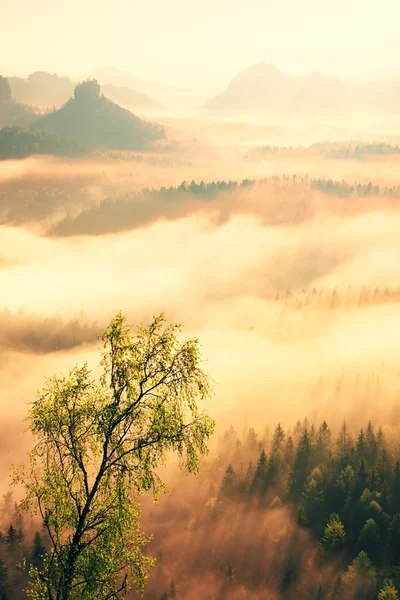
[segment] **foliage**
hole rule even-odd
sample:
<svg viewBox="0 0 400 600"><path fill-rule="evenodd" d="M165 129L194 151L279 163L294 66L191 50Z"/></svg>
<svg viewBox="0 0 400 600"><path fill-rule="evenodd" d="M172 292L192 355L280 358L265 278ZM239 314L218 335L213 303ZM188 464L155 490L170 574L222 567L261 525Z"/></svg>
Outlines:
<svg viewBox="0 0 400 600"><path fill-rule="evenodd" d="M372 558L376 558L381 542L379 529L376 522L372 519L368 519L361 530L358 540L358 548L366 552Z"/></svg>
<svg viewBox="0 0 400 600"><path fill-rule="evenodd" d="M344 578L345 587L351 590L354 599L365 600L369 598L373 598L376 586L376 571L369 560L368 555L364 552L360 552L348 568Z"/></svg>
<svg viewBox="0 0 400 600"><path fill-rule="evenodd" d="M64 139L55 134L35 129L26 129L15 127L5 127L0 130L0 159L19 158L24 158L33 154L75 155L81 155L87 152L85 146Z"/></svg>
<svg viewBox="0 0 400 600"><path fill-rule="evenodd" d="M170 451L176 452L189 472L197 472L199 455L207 452L206 442L213 430L214 422L198 410L197 401L210 395L210 385L201 367L198 340L178 341L179 325L165 326L164 316L156 317L149 327L138 326L134 332L126 323L125 316L118 314L104 333L103 374L98 384L93 379L87 365L74 368L67 377L51 377L31 408L29 422L36 444L30 455L30 466L16 471L15 481L25 484L26 496L22 507L39 512L51 541L49 552L43 557L43 567L32 565L29 595L36 600L97 600L120 597L133 585L142 591L153 560L142 553L148 540L141 531L138 494L151 490L156 494L165 487L155 470L164 463Z"/></svg>
<svg viewBox="0 0 400 600"><path fill-rule="evenodd" d="M162 593L169 597L172 577L177 598L189 597L189 572L206 578L218 568L221 586L233 586L232 593L245 587L248 597L258 594L268 580L268 590L280 597L291 595L307 600L313 598L357 600L377 600L379 592L394 593L385 580L391 579L394 590L399 586L400 522L396 497L399 483L398 444L399 436L388 439L385 434L389 429L375 429L370 421L358 432L346 425L332 430L324 420L319 426L305 420L288 429L282 425L258 433L252 428L240 434L232 427L221 436L212 458L202 463L201 476L190 491L190 504L186 499L186 476L177 474L174 480L174 489L155 511L148 498L141 498L142 519L146 524L146 531L153 531L152 555L163 556L150 579L146 599L159 598ZM11 513L5 522L13 524L0 543L0 558L4 559L6 587L10 590L22 589L23 575L15 570L15 564L25 555L28 563L35 563L44 546L50 551L48 536L42 534L29 541L22 535L18 518ZM167 527L172 533L179 532L179 543L177 547L165 533ZM133 538L142 533L135 520L132 534ZM294 498L292 487L293 480L299 487ZM303 460L305 447L307 460Z"/></svg>
<svg viewBox="0 0 400 600"><path fill-rule="evenodd" d="M259 187L258 191L268 199L272 194L279 195L279 192L294 188L301 188L305 191L313 190L317 193L340 197L353 198L374 196L391 197L400 197L400 186L385 188L378 185L351 183L322 178L314 179L282 176L256 180L245 179L241 181L228 180L197 183L193 180L189 185L185 180L178 186L163 187L157 190L145 188L139 192L133 191L123 195L106 197L98 206L83 209L77 216L63 218L49 231L49 235L98 235L109 232L123 231L136 228L156 219L185 216L192 211L216 209L221 211L224 217L230 209L229 201L232 200L232 212L235 208L235 193ZM220 200L221 206L217 204Z"/></svg>
<svg viewBox="0 0 400 600"><path fill-rule="evenodd" d="M391 581L387 581L380 590L378 596L378 600L399 600L399 597L395 587L393 586Z"/></svg>
<svg viewBox="0 0 400 600"><path fill-rule="evenodd" d="M0 103L0 127L29 127L37 118L37 112L34 108L12 101Z"/></svg>
<svg viewBox="0 0 400 600"><path fill-rule="evenodd" d="M346 535L345 529L338 515L335 514L330 517L330 519L325 527L324 534L321 542L324 548L329 551L340 551L343 546L345 541Z"/></svg>

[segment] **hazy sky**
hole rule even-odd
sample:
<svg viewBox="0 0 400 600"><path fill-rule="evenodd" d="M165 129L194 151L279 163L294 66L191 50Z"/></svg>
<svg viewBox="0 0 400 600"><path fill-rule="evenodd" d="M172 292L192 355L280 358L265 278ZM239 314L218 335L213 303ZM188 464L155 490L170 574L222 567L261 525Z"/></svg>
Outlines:
<svg viewBox="0 0 400 600"><path fill-rule="evenodd" d="M398 31L400 0L262 0L0 0L0 14L1 32L0 73L25 75L35 70L45 70L78 77L99 66L114 65L126 69L145 79L175 84L197 84L223 87L234 74L252 63L269 62L292 74L306 74L314 69L334 74L353 74L381 67L400 68L400 38Z"/></svg>

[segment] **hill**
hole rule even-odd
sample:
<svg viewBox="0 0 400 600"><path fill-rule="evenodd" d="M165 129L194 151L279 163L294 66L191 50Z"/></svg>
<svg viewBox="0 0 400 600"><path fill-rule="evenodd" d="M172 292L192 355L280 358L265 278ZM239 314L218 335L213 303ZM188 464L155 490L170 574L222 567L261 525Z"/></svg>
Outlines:
<svg viewBox="0 0 400 600"><path fill-rule="evenodd" d="M89 74L85 75L85 79L96 79L102 86L109 84L119 87L127 87L148 96L161 102L169 107L182 108L199 107L211 96L215 94L217 90L211 87L189 86L181 86L167 85L142 79L133 74L128 71L111 66L106 66L97 68Z"/></svg>
<svg viewBox="0 0 400 600"><path fill-rule="evenodd" d="M147 95L125 86L118 86L110 84L106 84L102 86L102 90L105 96L114 102L118 104L134 108L152 109L165 110L166 107L161 103L153 99Z"/></svg>
<svg viewBox="0 0 400 600"><path fill-rule="evenodd" d="M43 108L49 108L62 105L72 96L74 88L74 84L71 79L42 71L31 73L26 79L15 77L9 77L9 81L14 99L18 102Z"/></svg>
<svg viewBox="0 0 400 600"><path fill-rule="evenodd" d="M351 93L349 89L340 79L317 72L314 72L301 82L293 99L289 105L289 111L298 114L320 115L335 114L339 114L348 111L351 106Z"/></svg>
<svg viewBox="0 0 400 600"><path fill-rule="evenodd" d="M73 94L75 85L72 79L55 74L51 74L43 71L39 71L31 74L25 79L17 77L10 77L9 82L13 98L18 102L26 104L38 106L42 108L48 108L59 107L66 103ZM159 109L164 109L163 105L147 95L137 91L132 86L118 85L107 83L101 89L109 99L117 103L134 108ZM129 81L135 83L136 79L132 76ZM125 78L119 77L117 81L125 81Z"/></svg>
<svg viewBox="0 0 400 600"><path fill-rule="evenodd" d="M69 99L67 103L58 110L44 116L32 124L35 128L50 132L93 148L103 148L127 150L143 149L150 146L155 140L165 137L164 129L159 125L143 121L127 110L122 108L104 96L100 94L100 85L95 81L87 81L80 84L75 88L74 97Z"/></svg>
<svg viewBox="0 0 400 600"><path fill-rule="evenodd" d="M12 91L8 79L0 75L0 127L9 126L20 126L25 127L30 125L37 117L37 113L35 109L29 106L16 102L12 95Z"/></svg>
<svg viewBox="0 0 400 600"><path fill-rule="evenodd" d="M204 106L205 110L229 111L261 110L276 114L325 116L332 115L351 115L354 111L384 115L388 112L396 114L400 113L400 78L396 76L396 71L379 70L364 77L342 79L315 72L306 77L292 77L284 74L275 67L264 63L260 63L249 67L233 78L224 91L210 99Z"/></svg>
<svg viewBox="0 0 400 600"><path fill-rule="evenodd" d="M273 111L277 111L284 105L288 103L294 91L294 82L292 78L284 74L278 69L272 65L261 63L249 67L233 78L224 91L213 98L206 103L206 108L216 110L240 110L257 109Z"/></svg>

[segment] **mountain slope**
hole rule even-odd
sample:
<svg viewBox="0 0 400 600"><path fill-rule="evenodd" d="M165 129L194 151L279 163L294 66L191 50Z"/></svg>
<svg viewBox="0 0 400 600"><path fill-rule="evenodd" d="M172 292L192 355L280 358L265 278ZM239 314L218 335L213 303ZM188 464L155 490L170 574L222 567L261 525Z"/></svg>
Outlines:
<svg viewBox="0 0 400 600"><path fill-rule="evenodd" d="M249 67L233 78L224 91L210 99L203 107L207 110L212 110L220 112L260 110L279 115L326 116L351 115L355 112L363 112L369 114L400 114L400 78L395 70L379 70L364 77L355 78L351 86L352 78L347 78L345 83L342 79L315 72L306 77L291 77L284 74L272 65L262 63Z"/></svg>
<svg viewBox="0 0 400 600"><path fill-rule="evenodd" d="M119 87L127 87L148 96L161 102L169 107L180 108L197 107L202 105L211 95L215 94L217 90L211 87L183 86L166 85L150 81L146 81L129 72L119 68L110 66L97 68L84 78L95 79L103 86L109 84Z"/></svg>
<svg viewBox="0 0 400 600"><path fill-rule="evenodd" d="M12 95L12 91L8 79L0 75L0 127L11 126L20 126L25 127L30 125L37 117L37 111L29 106L16 102Z"/></svg>
<svg viewBox="0 0 400 600"><path fill-rule="evenodd" d="M272 65L261 63L249 67L233 78L224 91L213 98L206 103L206 108L217 110L234 109L238 110L255 109L271 110L272 111L278 110L284 104L288 102L294 89L294 82L292 78L284 74L278 69Z"/></svg>
<svg viewBox="0 0 400 600"><path fill-rule="evenodd" d="M340 79L326 75L314 71L312 74L305 78L303 80L289 105L289 111L296 114L313 115L321 115L340 114L347 111L351 108L351 94L349 89Z"/></svg>
<svg viewBox="0 0 400 600"><path fill-rule="evenodd" d="M16 101L25 104L38 106L44 108L63 105L72 95L74 88L74 83L67 77L61 77L55 74L52 74L42 71L31 73L27 79L15 77L8 77L13 96Z"/></svg>
<svg viewBox="0 0 400 600"><path fill-rule="evenodd" d="M106 84L102 86L102 90L105 96L116 103L134 108L154 109L165 110L166 107L161 103L153 99L147 95L125 86L118 86L110 84Z"/></svg>
<svg viewBox="0 0 400 600"><path fill-rule="evenodd" d="M82 143L94 148L102 148L132 150L142 149L151 146L152 142L165 136L164 130L160 125L146 122L140 119L127 110L107 99L104 95L100 96L100 85L94 81L88 81L80 84L75 88L74 97L58 110L42 117L34 123L33 127L51 132L77 142Z"/></svg>

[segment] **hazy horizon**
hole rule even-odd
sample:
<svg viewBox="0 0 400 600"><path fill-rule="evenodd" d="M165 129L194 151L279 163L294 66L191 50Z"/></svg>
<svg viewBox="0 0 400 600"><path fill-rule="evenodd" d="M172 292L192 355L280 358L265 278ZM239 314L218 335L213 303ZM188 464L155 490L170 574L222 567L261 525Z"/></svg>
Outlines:
<svg viewBox="0 0 400 600"><path fill-rule="evenodd" d="M58 0L51 2L43 0L33 3L28 0L16 0L0 5L0 19L4 25L2 35L3 58L0 68L5 75L27 76L31 72L42 70L79 78L99 67L112 66L129 71L144 80L179 86L224 87L236 74L250 65L262 62L273 64L290 75L306 75L316 70L338 77L355 76L378 69L399 69L397 28L398 4L393 0L385 0L373 6L354 0L339 0L328 13L325 6L316 0L307 0L301 4L286 0L272 7L260 0L254 0L234 7L225 0L189 4L179 0L167 4L157 0L134 4L125 0L96 2L71 0L67 8ZM336 43L340 35L340 48Z"/></svg>

